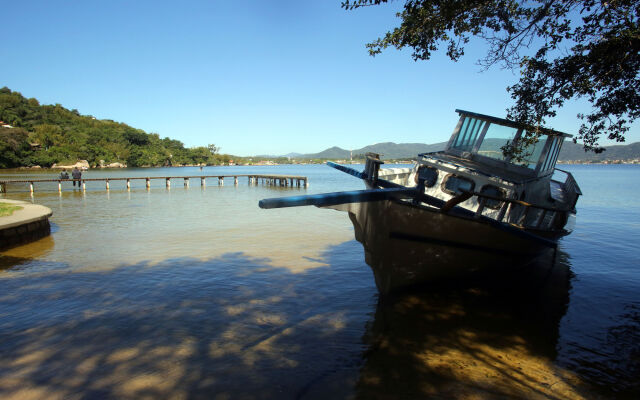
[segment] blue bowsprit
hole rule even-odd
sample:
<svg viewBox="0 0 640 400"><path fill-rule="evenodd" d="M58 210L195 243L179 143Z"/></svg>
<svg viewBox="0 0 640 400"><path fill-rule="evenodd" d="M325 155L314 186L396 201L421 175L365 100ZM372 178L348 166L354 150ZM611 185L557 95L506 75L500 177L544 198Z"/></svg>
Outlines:
<svg viewBox="0 0 640 400"><path fill-rule="evenodd" d="M415 196L415 190L404 188L392 188L390 189L376 189L338 192L299 196L284 197L264 199L259 201L259 207L265 209L314 205L318 207L352 203L378 201L383 200L390 199L411 198Z"/></svg>

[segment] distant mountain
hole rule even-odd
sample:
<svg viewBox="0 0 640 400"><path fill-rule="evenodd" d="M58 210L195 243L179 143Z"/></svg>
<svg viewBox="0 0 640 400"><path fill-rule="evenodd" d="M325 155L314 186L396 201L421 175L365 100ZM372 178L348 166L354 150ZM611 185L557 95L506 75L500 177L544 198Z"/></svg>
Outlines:
<svg viewBox="0 0 640 400"><path fill-rule="evenodd" d="M321 152L317 153L302 154L298 153L290 153L280 157L286 157L302 159L325 159L346 160L350 158L351 154L355 157L370 152L380 154L382 159L407 159L412 158L421 153L439 151L445 148L447 142L442 142L433 144L411 143L401 143L385 142L366 146L362 148L349 151L336 146L327 149ZM598 154L591 152L585 152L582 145L573 143L567 140L564 144L559 156L559 161L595 161L640 159L640 142L624 145L616 145L607 147L605 152Z"/></svg>
<svg viewBox="0 0 640 400"><path fill-rule="evenodd" d="M307 154L303 154L298 158L307 158L311 159L315 158L328 159L349 159L350 155L350 151L335 146L318 153Z"/></svg>
<svg viewBox="0 0 640 400"><path fill-rule="evenodd" d="M602 153L598 154L591 152L585 152L582 145L574 143L570 141L566 141L563 146L559 156L559 161L594 161L617 160L621 160L640 159L640 142L637 142L626 145L615 145L606 147L606 151Z"/></svg>
<svg viewBox="0 0 640 400"><path fill-rule="evenodd" d="M421 153L439 151L444 149L447 143L448 142L444 142L432 144L410 143L402 143L398 144L391 142L385 142L367 146L361 149L354 150L354 154L363 154L367 152L380 153L383 159L394 159L415 157L416 155Z"/></svg>
<svg viewBox="0 0 640 400"><path fill-rule="evenodd" d="M295 157L295 158L312 159L316 158L323 159L349 159L352 153L354 157L357 155L362 155L368 152L380 154L382 159L394 159L415 157L419 153L429 152L443 150L447 142L432 144L410 143L402 143L398 144L391 142L386 142L366 146L360 149L346 150L336 146L330 148L318 153L304 154Z"/></svg>

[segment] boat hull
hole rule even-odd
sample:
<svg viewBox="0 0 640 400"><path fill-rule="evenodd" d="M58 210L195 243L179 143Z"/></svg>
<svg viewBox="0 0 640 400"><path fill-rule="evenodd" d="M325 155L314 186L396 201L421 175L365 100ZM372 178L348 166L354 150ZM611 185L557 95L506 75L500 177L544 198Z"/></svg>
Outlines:
<svg viewBox="0 0 640 400"><path fill-rule="evenodd" d="M441 212L437 209L413 205L407 202L391 200L345 204L329 207L348 212L354 226L356 239L363 245L367 264L372 268L378 290L384 294L406 287L442 279L452 279L467 278L489 273L515 269L529 264L555 245L552 241L536 237L516 228L495 222L465 218Z"/></svg>

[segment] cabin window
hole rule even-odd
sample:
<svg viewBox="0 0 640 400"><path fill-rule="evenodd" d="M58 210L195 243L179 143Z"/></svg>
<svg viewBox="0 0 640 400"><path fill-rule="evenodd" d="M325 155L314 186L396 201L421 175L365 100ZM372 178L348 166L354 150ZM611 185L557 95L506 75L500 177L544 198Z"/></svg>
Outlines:
<svg viewBox="0 0 640 400"><path fill-rule="evenodd" d="M506 193L504 190L492 185L486 185L481 188L480 193L483 194L496 197L506 197ZM483 198L484 203L485 207L496 210L500 209L503 204L501 201L492 199Z"/></svg>
<svg viewBox="0 0 640 400"><path fill-rule="evenodd" d="M502 147L509 143L512 143L518 131L516 128L509 127L496 124L491 124L488 128L483 140L477 152L480 155L500 160L506 160L502 150Z"/></svg>
<svg viewBox="0 0 640 400"><path fill-rule="evenodd" d="M415 179L416 184L418 184L419 179L424 179L424 183L425 187L432 187L436 184L438 176L438 170L435 168L426 166L422 166L418 168L418 170Z"/></svg>
<svg viewBox="0 0 640 400"><path fill-rule="evenodd" d="M484 127L487 123L486 122L475 118L465 117L462 125L451 146L451 148L463 151L471 151Z"/></svg>
<svg viewBox="0 0 640 400"><path fill-rule="evenodd" d="M523 160L519 161L513 161L513 163L517 165L521 165L527 167L531 169L535 169L540 159L543 150L547 141L547 136L541 136L539 141L537 143L529 145L524 149L522 154Z"/></svg>
<svg viewBox="0 0 640 400"><path fill-rule="evenodd" d="M475 184L472 180L455 175L449 174L445 179L442 185L442 190L446 193L452 195L456 195L460 194L464 191L472 192L474 190Z"/></svg>
<svg viewBox="0 0 640 400"><path fill-rule="evenodd" d="M560 151L563 140L563 138L559 136L554 136L556 137L551 138L552 142L550 148L548 152L545 160L541 167L540 171L544 172L554 168Z"/></svg>

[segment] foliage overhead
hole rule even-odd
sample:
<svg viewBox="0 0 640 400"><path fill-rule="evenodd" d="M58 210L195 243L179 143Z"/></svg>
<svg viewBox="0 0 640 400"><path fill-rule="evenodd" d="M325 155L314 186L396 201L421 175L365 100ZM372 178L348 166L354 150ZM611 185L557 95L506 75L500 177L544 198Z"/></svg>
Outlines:
<svg viewBox="0 0 640 400"><path fill-rule="evenodd" d="M503 0L406 0L403 11L397 14L401 21L399 26L366 46L373 57L390 46L400 49L406 47L413 48L413 60L427 60L442 46L446 46L446 54L453 61L458 61L472 38L480 39L488 45L487 55L478 61L485 69L494 66L520 70L520 82L507 88L515 102L507 111L507 117L525 125L528 129L520 148L537 140L540 127L570 99L586 99L591 105L591 112L577 114L582 123L576 138L583 142L585 150L603 151L597 141L603 136L622 143L630 125L640 115L640 27L640 0L537 0L525 1ZM345 0L341 6L348 10L384 3L388 0Z"/></svg>
<svg viewBox="0 0 640 400"><path fill-rule="evenodd" d="M92 166L99 165L101 160L106 164L117 162L133 167L142 166L188 165L201 164L214 165L229 162L229 156L218 154L220 148L212 144L205 147L185 148L182 142L168 138L161 139L158 134L145 132L127 125L109 120L99 120L91 116L83 116L76 110L69 110L59 105L40 105L36 99L27 99L20 94L5 87L0 89L0 120L13 128L0 128L0 168L38 165L47 167L53 164L74 164L79 160L87 160Z"/></svg>

